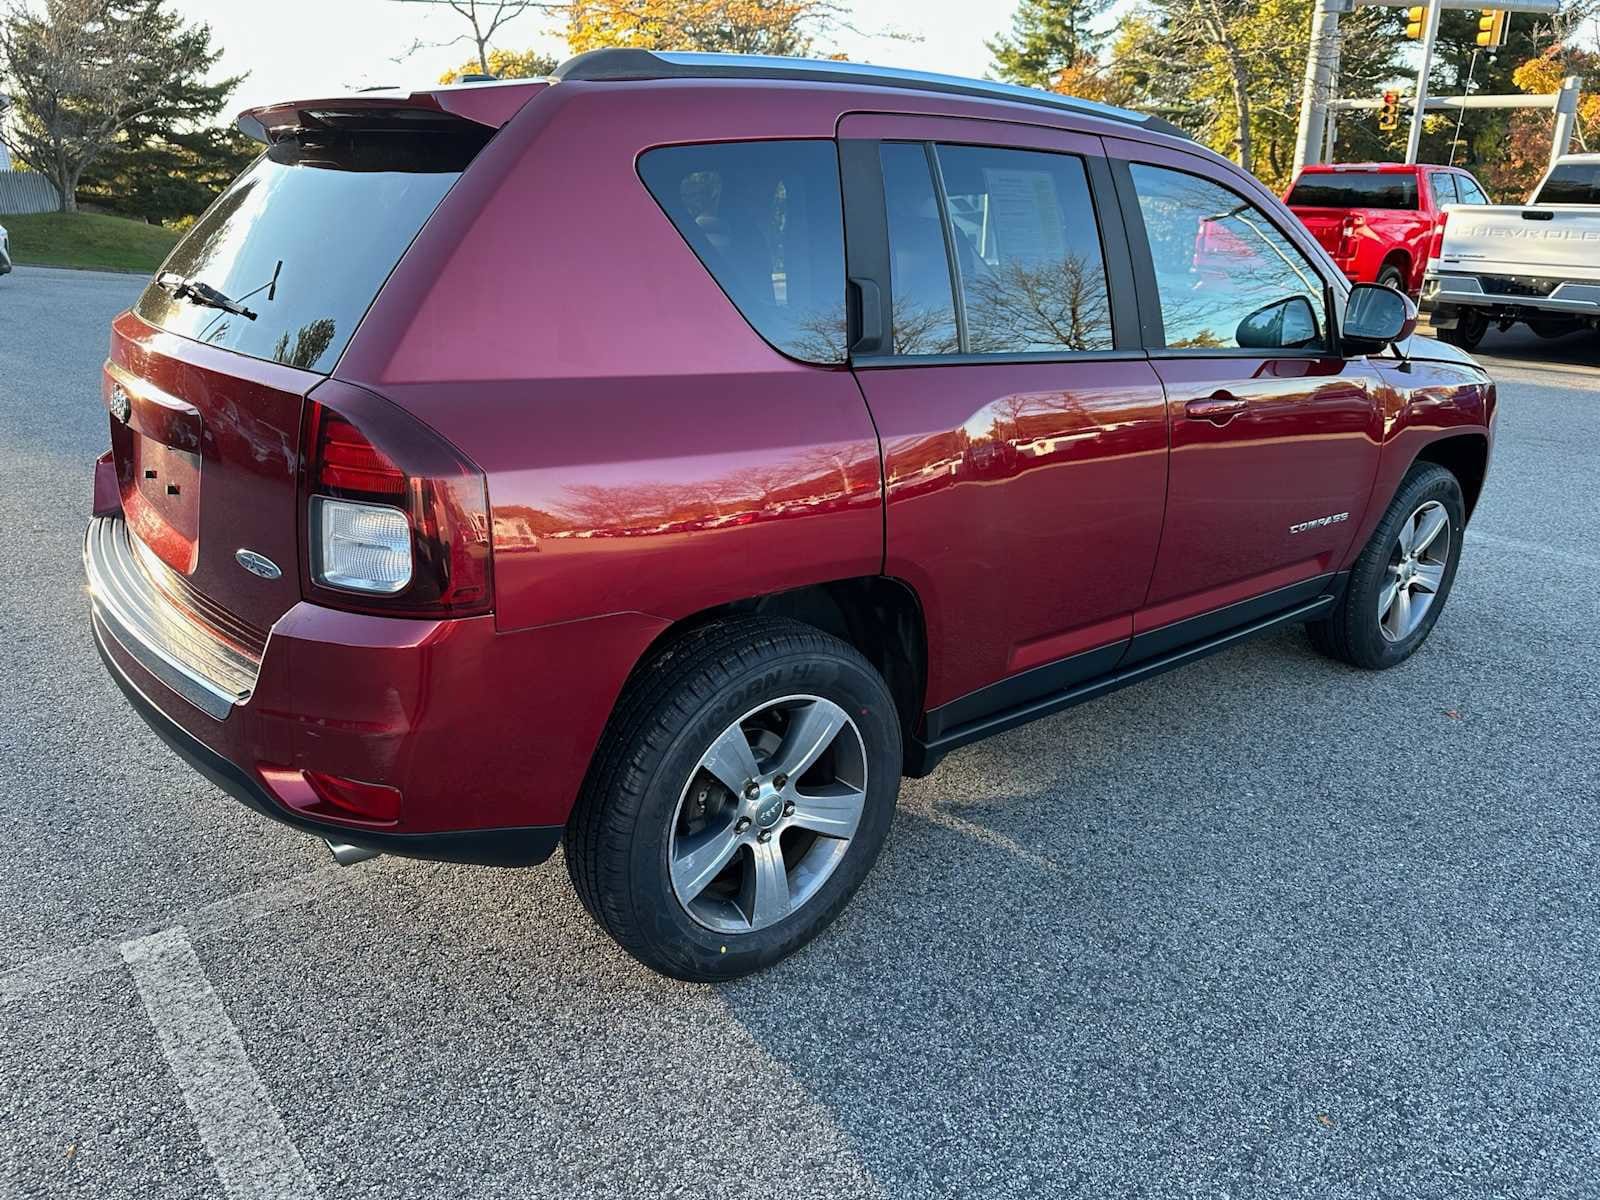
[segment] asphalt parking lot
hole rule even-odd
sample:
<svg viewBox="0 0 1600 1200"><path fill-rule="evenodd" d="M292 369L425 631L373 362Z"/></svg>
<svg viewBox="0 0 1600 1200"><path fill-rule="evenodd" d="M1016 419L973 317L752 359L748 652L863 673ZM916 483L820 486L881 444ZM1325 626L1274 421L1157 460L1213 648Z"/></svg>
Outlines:
<svg viewBox="0 0 1600 1200"><path fill-rule="evenodd" d="M1450 606L1425 650L1395 672L1367 676L1320 659L1290 630L954 755L931 778L907 783L885 855L843 918L809 949L764 976L716 988L659 979L623 955L581 912L559 859L527 872L380 860L341 870L322 845L251 814L180 765L129 711L92 652L78 557L94 459L107 440L96 384L110 317L138 294L136 278L22 268L0 282L0 614L0 1197L650 1197L1215 1196L1556 1197L1600 1194L1600 758L1600 487L1600 339L1492 335L1483 352L1502 388L1501 442Z"/></svg>

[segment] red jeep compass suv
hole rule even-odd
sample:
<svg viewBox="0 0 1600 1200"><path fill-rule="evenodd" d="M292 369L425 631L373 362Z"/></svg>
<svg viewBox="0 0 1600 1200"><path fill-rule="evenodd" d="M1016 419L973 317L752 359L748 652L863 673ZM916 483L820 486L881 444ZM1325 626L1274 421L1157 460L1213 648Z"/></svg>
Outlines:
<svg viewBox="0 0 1600 1200"><path fill-rule="evenodd" d="M343 862L378 851L493 865L539 863L560 843L582 903L624 947L654 968L686 979L728 978L775 962L836 917L883 846L901 775L929 772L945 752L1289 622L1307 622L1319 649L1368 669L1400 663L1424 641L1446 602L1488 460L1495 388L1463 352L1412 336L1414 310L1399 292L1350 284L1282 204L1250 176L1150 117L1007 86L832 63L607 50L573 58L550 79L317 99L252 109L238 121L265 150L189 233L114 332L103 381L112 448L99 464L85 552L96 641L112 674L147 721L193 765L256 811L329 840Z"/></svg>

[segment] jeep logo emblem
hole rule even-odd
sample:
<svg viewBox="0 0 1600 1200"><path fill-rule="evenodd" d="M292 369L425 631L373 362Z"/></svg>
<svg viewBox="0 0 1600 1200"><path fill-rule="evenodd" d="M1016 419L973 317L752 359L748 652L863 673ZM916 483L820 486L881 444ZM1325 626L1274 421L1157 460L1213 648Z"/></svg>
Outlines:
<svg viewBox="0 0 1600 1200"><path fill-rule="evenodd" d="M264 579L273 580L280 578L282 573L277 564L265 556L248 549L242 548L235 551L235 559L244 569Z"/></svg>

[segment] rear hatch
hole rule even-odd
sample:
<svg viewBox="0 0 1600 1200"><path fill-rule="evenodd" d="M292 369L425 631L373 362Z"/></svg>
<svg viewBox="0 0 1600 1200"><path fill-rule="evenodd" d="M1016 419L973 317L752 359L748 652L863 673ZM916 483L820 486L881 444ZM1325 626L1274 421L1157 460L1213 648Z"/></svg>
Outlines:
<svg viewBox="0 0 1600 1200"><path fill-rule="evenodd" d="M1522 289L1524 294L1545 295L1561 281L1600 281L1600 205L1538 205L1532 207L1451 205L1438 256L1438 266L1447 271L1476 272L1487 276L1526 276L1532 290Z"/></svg>
<svg viewBox="0 0 1600 1200"><path fill-rule="evenodd" d="M132 308L115 323L103 391L112 420L112 448L125 521L140 553L169 569L192 607L229 614L240 624L237 640L249 646L301 597L297 493L302 421L308 395L328 374L395 265L478 150L539 85L523 85L520 96L501 88L475 109L457 93L447 105L431 93L272 106L241 116L240 127L270 143L264 152L191 229ZM244 312L216 307L219 295Z"/></svg>

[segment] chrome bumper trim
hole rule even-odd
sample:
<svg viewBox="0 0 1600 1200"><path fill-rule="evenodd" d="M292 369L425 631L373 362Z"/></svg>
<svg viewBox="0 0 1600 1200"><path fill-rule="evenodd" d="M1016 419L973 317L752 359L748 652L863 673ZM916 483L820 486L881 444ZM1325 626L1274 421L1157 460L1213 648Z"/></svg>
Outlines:
<svg viewBox="0 0 1600 1200"><path fill-rule="evenodd" d="M125 523L119 516L92 519L85 536L84 561L95 617L125 651L172 690L216 720L226 719L234 705L247 700L254 688L260 664L175 605L156 586L138 560Z"/></svg>
<svg viewBox="0 0 1600 1200"><path fill-rule="evenodd" d="M1443 275L1430 274L1425 278L1422 295L1424 302L1429 308L1442 304L1461 304L1479 307L1525 308L1580 314L1600 314L1600 284L1569 281L1561 283L1547 296L1535 296L1487 292L1477 276Z"/></svg>

